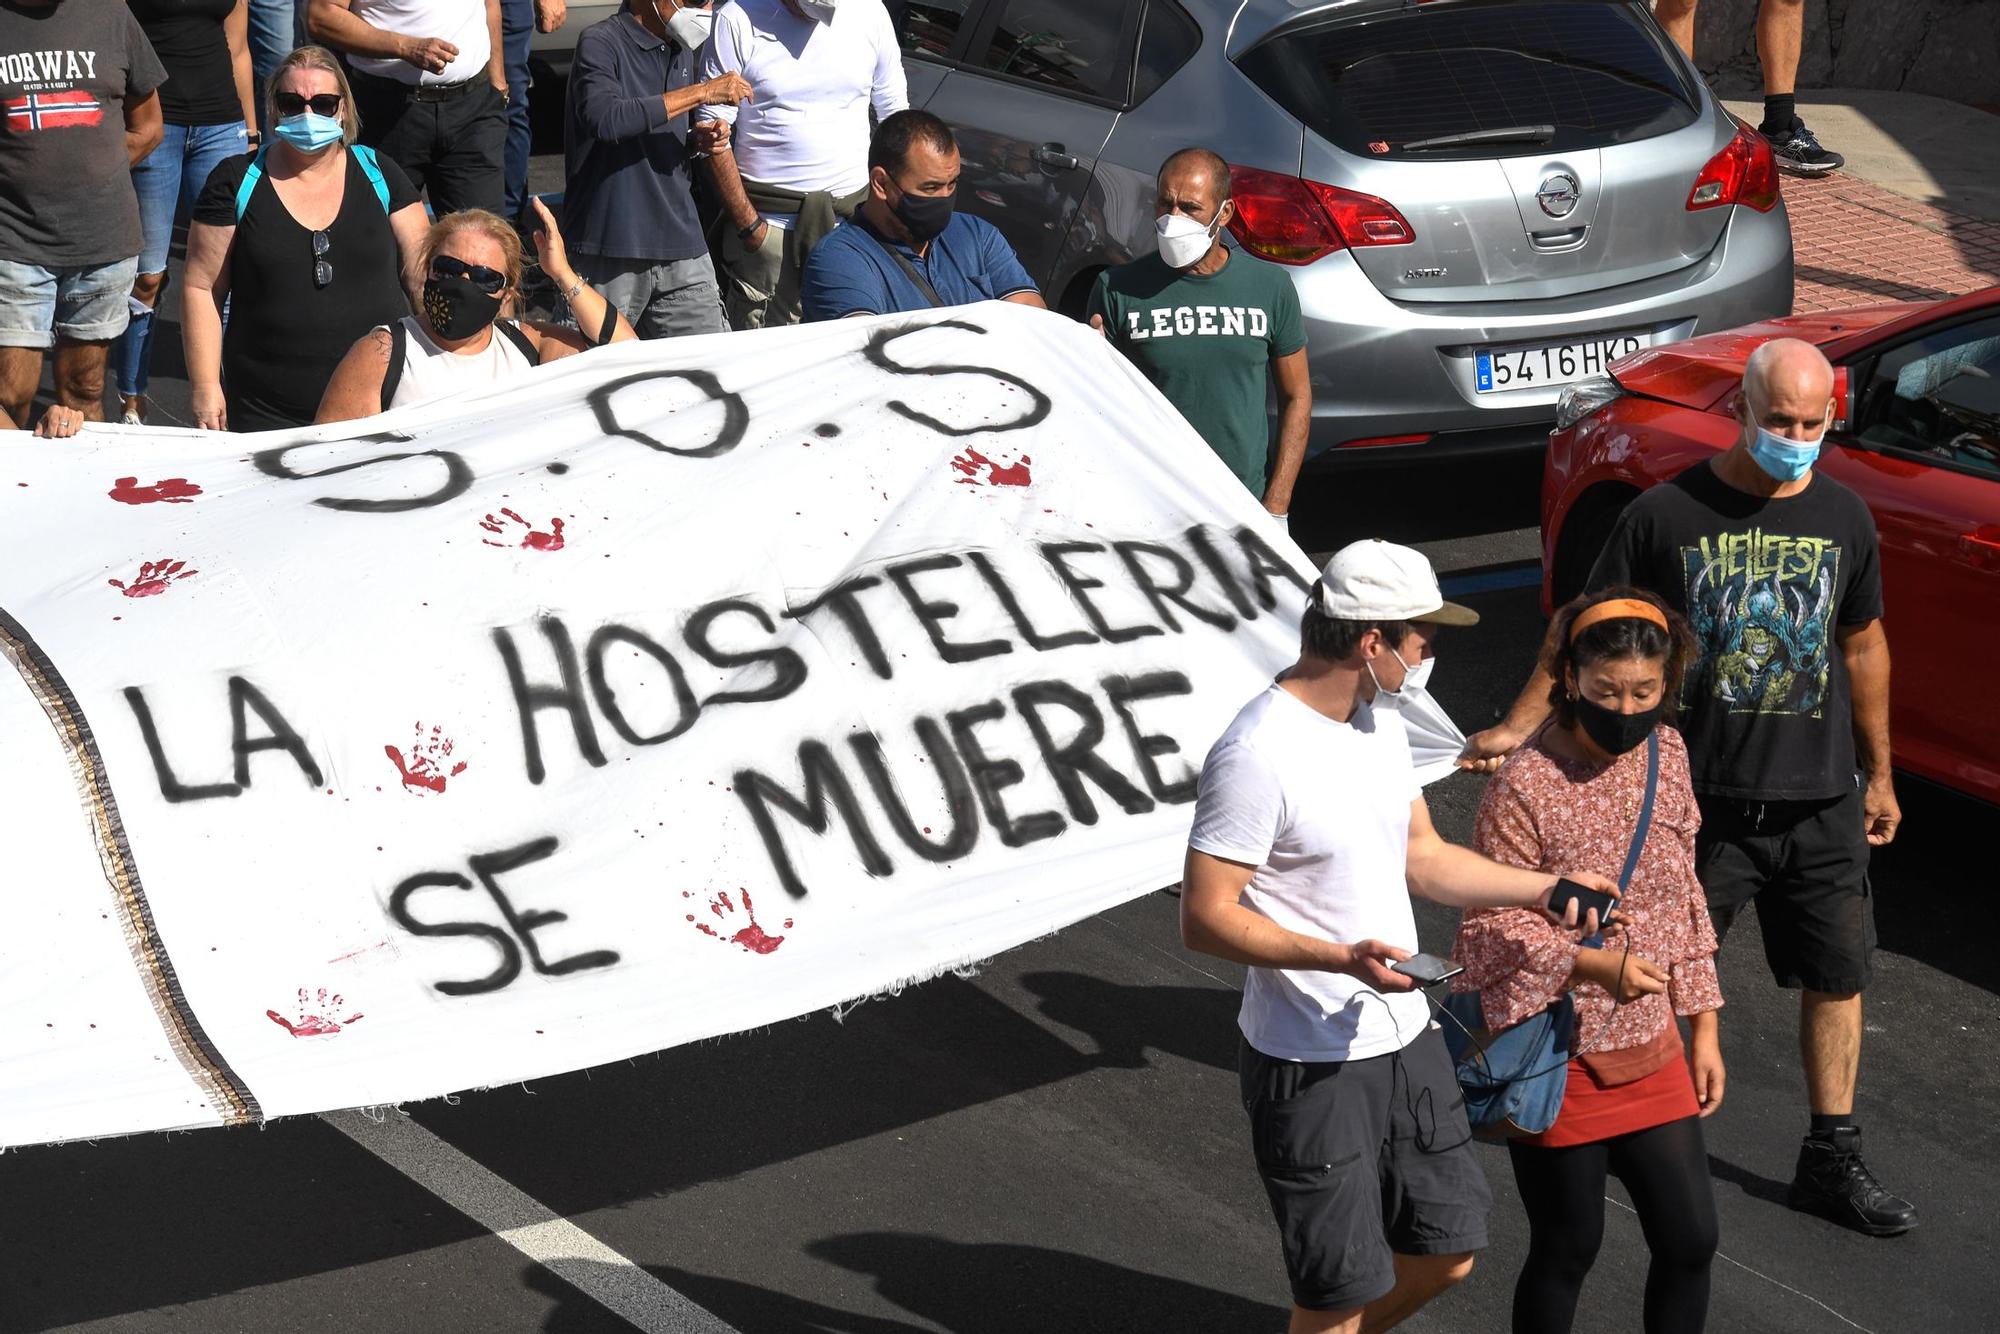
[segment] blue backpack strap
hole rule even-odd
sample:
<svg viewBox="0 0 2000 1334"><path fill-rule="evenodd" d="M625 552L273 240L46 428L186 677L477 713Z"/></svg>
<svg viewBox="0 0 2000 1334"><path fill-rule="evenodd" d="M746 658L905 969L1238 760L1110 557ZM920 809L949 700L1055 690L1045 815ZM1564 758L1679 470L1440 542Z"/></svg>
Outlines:
<svg viewBox="0 0 2000 1334"><path fill-rule="evenodd" d="M350 149L363 170L385 214L390 213L390 199L389 190L374 149L366 145L354 144Z"/></svg>
<svg viewBox="0 0 2000 1334"><path fill-rule="evenodd" d="M256 186L263 177L263 162L269 146L259 148L247 167L234 199L234 214L236 222L240 224L246 211L249 200Z"/></svg>

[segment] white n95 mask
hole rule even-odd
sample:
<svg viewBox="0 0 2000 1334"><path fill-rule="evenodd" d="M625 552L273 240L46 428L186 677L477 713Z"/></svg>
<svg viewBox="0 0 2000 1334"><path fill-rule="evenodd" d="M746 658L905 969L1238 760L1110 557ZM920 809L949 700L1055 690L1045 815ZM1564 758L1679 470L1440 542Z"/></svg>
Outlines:
<svg viewBox="0 0 2000 1334"><path fill-rule="evenodd" d="M1169 213L1155 219L1159 253L1164 262L1174 269L1188 268L1206 255L1213 244L1220 218L1218 210L1217 223L1206 226L1183 214Z"/></svg>
<svg viewBox="0 0 2000 1334"><path fill-rule="evenodd" d="M713 11L683 7L678 10L664 23L669 36L684 49L694 53L700 51L708 41L713 27L714 17Z"/></svg>

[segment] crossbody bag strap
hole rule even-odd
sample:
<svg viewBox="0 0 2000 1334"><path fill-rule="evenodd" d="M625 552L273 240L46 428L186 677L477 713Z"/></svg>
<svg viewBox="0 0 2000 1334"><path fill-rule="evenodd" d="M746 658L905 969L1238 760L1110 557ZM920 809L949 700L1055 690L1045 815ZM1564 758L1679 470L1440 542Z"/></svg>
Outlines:
<svg viewBox="0 0 2000 1334"><path fill-rule="evenodd" d="M929 303L932 308L941 308L947 305L924 276L898 249L869 230L864 228L873 239L889 254Z"/></svg>
<svg viewBox="0 0 2000 1334"><path fill-rule="evenodd" d="M1634 875L1650 830L1657 792L1660 761L1660 746L1657 729L1647 738L1647 771L1642 802L1636 825L1618 881L1620 896L1624 895ZM1601 947L1603 939L1601 933L1585 939L1581 944L1593 948Z"/></svg>
<svg viewBox="0 0 2000 1334"><path fill-rule="evenodd" d="M407 334L404 322L399 317L388 325L391 341L391 349L380 392L380 411L385 412L389 411L403 375L407 353Z"/></svg>

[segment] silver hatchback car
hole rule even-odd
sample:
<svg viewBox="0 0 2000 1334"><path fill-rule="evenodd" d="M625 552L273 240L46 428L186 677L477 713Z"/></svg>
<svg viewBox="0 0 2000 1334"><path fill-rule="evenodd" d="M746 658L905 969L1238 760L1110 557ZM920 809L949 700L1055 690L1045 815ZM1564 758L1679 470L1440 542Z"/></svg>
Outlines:
<svg viewBox="0 0 2000 1334"><path fill-rule="evenodd" d="M1629 351L1790 312L1792 244L1774 160L1761 135L1731 118L1640 3L1623 0L912 0L898 5L912 103L942 116L961 139L959 206L996 224L1057 307L1078 314L1097 272L1153 249L1154 171L1170 151L1195 143L1231 162L1238 216L1229 229L1237 252L1290 269L1305 313L1315 400L1311 459L1398 462L1542 448L1562 389Z"/></svg>

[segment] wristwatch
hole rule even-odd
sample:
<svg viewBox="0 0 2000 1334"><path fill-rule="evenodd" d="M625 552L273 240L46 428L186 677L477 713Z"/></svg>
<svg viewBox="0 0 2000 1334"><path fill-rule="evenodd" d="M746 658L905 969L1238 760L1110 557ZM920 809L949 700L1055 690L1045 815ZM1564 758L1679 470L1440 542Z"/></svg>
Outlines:
<svg viewBox="0 0 2000 1334"><path fill-rule="evenodd" d="M760 217L749 225L739 228L737 233L740 239L746 243L750 242L753 237L760 227L764 225L764 220Z"/></svg>
<svg viewBox="0 0 2000 1334"><path fill-rule="evenodd" d="M254 130L248 130L246 137L247 143L252 146L261 146L263 137L260 131Z"/></svg>

